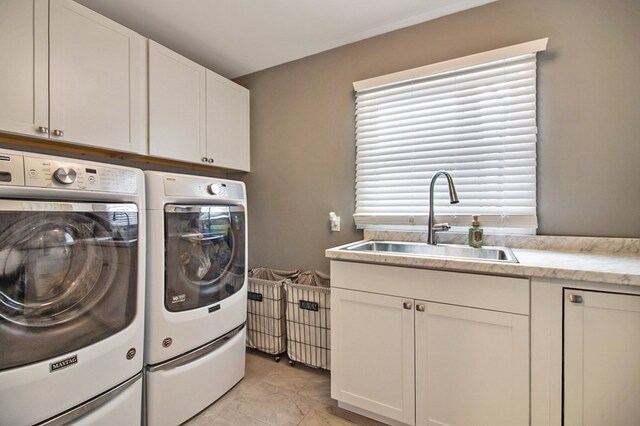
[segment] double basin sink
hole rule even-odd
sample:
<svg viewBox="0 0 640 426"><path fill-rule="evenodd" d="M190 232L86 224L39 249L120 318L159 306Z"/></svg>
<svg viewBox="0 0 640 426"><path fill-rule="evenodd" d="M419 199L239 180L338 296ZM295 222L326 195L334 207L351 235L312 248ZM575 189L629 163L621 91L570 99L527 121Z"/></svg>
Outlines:
<svg viewBox="0 0 640 426"><path fill-rule="evenodd" d="M491 247L473 248L468 246L447 244L430 245L425 243L407 242L379 241L365 241L351 244L342 248L341 250L355 252L380 253L402 254L423 257L431 257L447 259L460 259L478 261L484 261L506 263L519 263L511 249L504 247Z"/></svg>

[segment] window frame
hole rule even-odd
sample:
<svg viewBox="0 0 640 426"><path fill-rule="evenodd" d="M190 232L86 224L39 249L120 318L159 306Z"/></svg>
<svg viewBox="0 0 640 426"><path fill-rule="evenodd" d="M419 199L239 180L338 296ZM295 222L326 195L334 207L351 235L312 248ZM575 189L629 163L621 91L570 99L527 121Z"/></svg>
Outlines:
<svg viewBox="0 0 640 426"><path fill-rule="evenodd" d="M361 94L377 90L385 90L400 85L418 84L433 78L446 78L448 74L480 68L490 63L503 61L507 62L513 58L532 56L534 65L534 76L537 70L536 53L546 49L548 39L546 38L463 57L355 82L353 84L357 96ZM375 200L367 209L359 208L358 185L358 168L362 160L359 150L356 155L356 209L354 219L358 228L365 229L403 229L426 228L428 217L428 184L436 170L432 171L425 183L421 182L420 187L427 186L425 193L419 196L427 198L422 209L412 206L416 211L399 213L371 212L376 207ZM536 181L535 148L537 131L535 114L537 109L537 82L534 78L533 113L534 140L533 151L533 167L533 184L529 176L529 187L533 185L533 215L529 204L528 214L519 213L497 214L481 217L483 226L493 228L497 232L509 233L508 229L513 229L513 233L534 233L537 226L537 188ZM470 222L471 212L456 214L437 206L437 221L447 221L453 226L466 227ZM443 182L436 186L437 190L436 205L444 203L446 187ZM449 170L454 178L454 184L456 179L456 169ZM388 199L379 203L392 203ZM356 142L358 150L358 135L356 135ZM359 114L356 108L356 121ZM422 170L421 175L426 174ZM382 196L376 195L382 200Z"/></svg>

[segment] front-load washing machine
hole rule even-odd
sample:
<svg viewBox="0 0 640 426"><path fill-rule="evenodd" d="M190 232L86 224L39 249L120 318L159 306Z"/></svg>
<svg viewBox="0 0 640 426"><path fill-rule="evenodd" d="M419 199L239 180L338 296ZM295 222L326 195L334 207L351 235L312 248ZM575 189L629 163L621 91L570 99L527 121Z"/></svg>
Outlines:
<svg viewBox="0 0 640 426"><path fill-rule="evenodd" d="M147 319L145 327L145 391L147 424L153 426L178 425L201 411L229 390L245 375L245 334L247 286L247 268L246 197L244 183L221 179L146 171L145 175L147 192L148 246L147 271Z"/></svg>
<svg viewBox="0 0 640 426"><path fill-rule="evenodd" d="M0 149L0 425L26 425L97 424L140 425L142 420L142 390L145 252L144 193L144 174L139 170L117 166Z"/></svg>

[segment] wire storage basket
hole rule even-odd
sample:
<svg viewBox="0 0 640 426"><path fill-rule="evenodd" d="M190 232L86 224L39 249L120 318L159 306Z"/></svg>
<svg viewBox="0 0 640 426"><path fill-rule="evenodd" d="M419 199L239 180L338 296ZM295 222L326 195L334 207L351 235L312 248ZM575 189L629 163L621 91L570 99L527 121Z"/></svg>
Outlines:
<svg viewBox="0 0 640 426"><path fill-rule="evenodd" d="M247 309L247 346L276 356L274 360L279 361L280 355L287 351L286 336L286 308L285 283L298 277L299 270L285 271L263 268L256 268L249 271L249 279Z"/></svg>
<svg viewBox="0 0 640 426"><path fill-rule="evenodd" d="M319 272L305 272L300 274L296 282L285 282L287 304L286 315L287 347L287 353L292 365L298 362L314 367L330 370L330 298L329 277Z"/></svg>
<svg viewBox="0 0 640 426"><path fill-rule="evenodd" d="M330 286L330 279L329 275L323 273L318 271L306 271L299 274L296 278L292 279L295 283L305 285L320 287L329 288Z"/></svg>

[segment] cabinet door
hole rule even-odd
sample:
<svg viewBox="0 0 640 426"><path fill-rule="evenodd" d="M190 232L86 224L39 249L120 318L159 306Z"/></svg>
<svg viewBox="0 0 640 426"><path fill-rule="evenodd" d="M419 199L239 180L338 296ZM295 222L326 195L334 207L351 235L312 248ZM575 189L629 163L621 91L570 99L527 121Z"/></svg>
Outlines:
<svg viewBox="0 0 640 426"><path fill-rule="evenodd" d="M640 362L640 296L564 289L564 424L568 426L579 425L634 425L640 423Z"/></svg>
<svg viewBox="0 0 640 426"><path fill-rule="evenodd" d="M415 417L413 320L412 301L396 297L332 288L331 333L332 350L331 355L332 374L331 381L331 397L337 400L394 420L413 425Z"/></svg>
<svg viewBox="0 0 640 426"><path fill-rule="evenodd" d="M39 127L48 128L48 122L48 4L47 0L1 0L0 5L0 51L4 54L0 70L0 130L5 131L46 137L48 134L37 131Z"/></svg>
<svg viewBox="0 0 640 426"><path fill-rule="evenodd" d="M503 426L529 425L529 321L527 316L436 303L417 301L415 323L416 345L416 425L439 425L460 426L482 425Z"/></svg>
<svg viewBox="0 0 640 426"><path fill-rule="evenodd" d="M250 166L249 113L249 90L207 69L206 73L207 77L207 103L206 107L207 127L207 156L214 159L214 165L238 170L249 171Z"/></svg>
<svg viewBox="0 0 640 426"><path fill-rule="evenodd" d="M70 0L50 0L50 122L51 138L109 149L146 154L146 39L130 30ZM56 136L57 131L62 131L62 135Z"/></svg>
<svg viewBox="0 0 640 426"><path fill-rule="evenodd" d="M204 67L152 41L149 41L149 103L150 155L192 162L203 162L203 157L206 157L206 76Z"/></svg>

